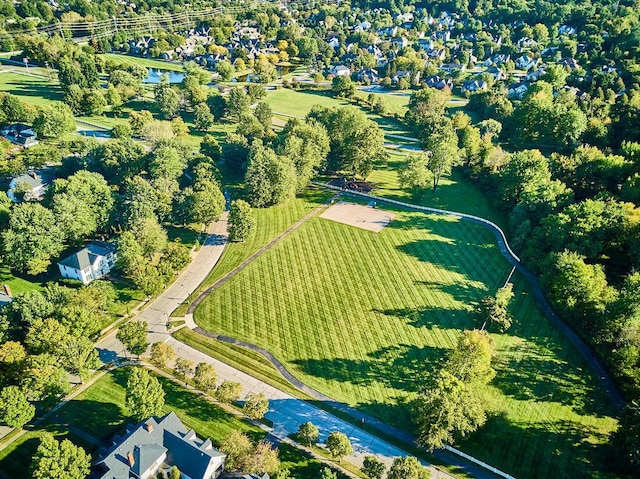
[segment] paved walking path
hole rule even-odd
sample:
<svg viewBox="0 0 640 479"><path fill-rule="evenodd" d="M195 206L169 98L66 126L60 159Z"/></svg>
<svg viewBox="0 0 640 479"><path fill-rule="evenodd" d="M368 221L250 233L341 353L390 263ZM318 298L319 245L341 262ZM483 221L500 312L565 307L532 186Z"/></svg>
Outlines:
<svg viewBox="0 0 640 479"><path fill-rule="evenodd" d="M149 343L161 341L166 343L174 349L176 356L198 363L206 362L214 366L220 379L238 382L242 385L242 397L249 393L263 393L270 401L269 413L265 416L274 423L273 435L281 440L286 440L288 436L296 432L301 423L311 421L319 428L321 443L332 431L341 431L348 435L354 447L354 454L346 459L357 465L361 465L365 455L376 455L389 466L395 457L410 454L349 423L244 373L193 348L173 338L167 331L167 323L170 315L199 285L206 277L221 256L227 239L226 227L227 215L210 227L207 239L193 261L175 283L137 316L135 320L146 321L149 325ZM115 332L97 344L101 359L105 362L111 362L126 356L123 345L115 338ZM483 479L493 479L495 476L465 461L453 457L451 463L457 465L471 475ZM433 479L452 478L448 474L426 463L430 467ZM195 326L190 317L188 321L190 326Z"/></svg>
<svg viewBox="0 0 640 479"><path fill-rule="evenodd" d="M468 214L417 205L349 190L344 193L376 200L382 203L394 204L406 208L441 215L456 216L464 220L474 222L488 228L495 235L500 253L504 256L506 260L520 272L529 283L541 310L578 350L589 365L610 397L615 407L621 409L625 403L624 397L616 385L611 376L594 352L555 312L547 300L543 291L534 275L521 264L520 260L512 250L502 229L494 223L484 218ZM335 190L339 188L325 184L314 183Z"/></svg>

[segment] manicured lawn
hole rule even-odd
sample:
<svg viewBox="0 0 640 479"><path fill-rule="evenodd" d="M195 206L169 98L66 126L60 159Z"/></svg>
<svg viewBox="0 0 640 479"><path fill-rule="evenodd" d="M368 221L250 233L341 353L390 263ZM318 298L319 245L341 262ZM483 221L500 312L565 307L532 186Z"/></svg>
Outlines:
<svg viewBox="0 0 640 479"><path fill-rule="evenodd" d="M398 114L403 116L406 112L411 92L390 92L388 93L373 93L375 98L382 98L388 112ZM365 99L373 92L359 90L356 95Z"/></svg>
<svg viewBox="0 0 640 479"><path fill-rule="evenodd" d="M288 115L299 117L304 117L311 109L315 105L319 105L325 107L342 107L356 104L343 100L334 98L330 91L297 91L281 88L280 89L268 91L266 99L264 101L271 106L276 117L278 113ZM404 135L413 136L406 127L394 119L383 117L372 113L367 109L363 109L369 118L377 123L386 134ZM396 105L391 109L398 108L399 103L404 101L405 105L409 101L390 99L388 103L389 106ZM366 98L366 92L358 92L358 95ZM382 95L387 99L390 95ZM288 118L281 116L285 120Z"/></svg>
<svg viewBox="0 0 640 479"><path fill-rule="evenodd" d="M511 269L498 252L491 233L480 226L459 220L398 211L395 221L377 234L314 217L210 296L196 312L196 322L207 329L248 340L273 352L301 380L333 397L407 430L412 430L407 403L420 389L427 375L436 369L464 329L476 326L470 314L476 302L502 285ZM515 276L515 325L508 335L493 335L498 352L497 378L485 391L493 415L484 430L459 444L463 450L518 477L590 477L602 468L602 445L616 425L607 396L595 383L579 354L539 312L521 278Z"/></svg>
<svg viewBox="0 0 640 479"><path fill-rule="evenodd" d="M36 281L32 281L36 278L25 279L21 277L15 276L8 267L2 266L0 263L0 285L8 284L14 297L29 291L36 290L40 291L44 288L41 283Z"/></svg>
<svg viewBox="0 0 640 479"><path fill-rule="evenodd" d="M279 88L275 90L269 90L264 101L270 105L275 113L282 113L299 117L303 117L310 111L313 106L318 105L325 107L337 107L349 105L349 102L333 98L330 92L320 91L299 91L283 88Z"/></svg>
<svg viewBox="0 0 640 479"><path fill-rule="evenodd" d="M63 95L59 88L57 80L51 82L48 78L37 75L33 75L24 68L16 67L16 69L11 71L4 71L0 73L0 91L11 93L20 97L23 101L36 106L43 106L51 104L52 101L63 101Z"/></svg>
<svg viewBox="0 0 640 479"><path fill-rule="evenodd" d="M187 301L194 299L200 291L235 268L255 252L267 244L285 230L328 199L331 195L318 190L308 190L304 195L285 204L265 209L253 209L256 222L256 233L244 243L236 242L228 244L215 268L196 291ZM184 316L188 305L183 305L174 311L172 316L177 317ZM231 184L232 198L238 198L238 189L234 190Z"/></svg>
<svg viewBox="0 0 640 479"><path fill-rule="evenodd" d="M419 197L414 196L408 188L402 188L399 183L398 170L406 161L411 152L389 150L389 162L385 165L378 165L366 180L376 186L373 194L384 197L414 204L455 211L479 216L489 219L504 228L506 225L504 219L492 206L490 202L480 189L463 178L459 170L454 170L451 176L442 178L438 187L435 192L430 187Z"/></svg>
<svg viewBox="0 0 640 479"><path fill-rule="evenodd" d="M115 53L108 53L100 55L108 60L111 60L122 63L136 64L146 68L150 68L182 72L183 68L181 64L172 63L161 60L149 58L145 58Z"/></svg>

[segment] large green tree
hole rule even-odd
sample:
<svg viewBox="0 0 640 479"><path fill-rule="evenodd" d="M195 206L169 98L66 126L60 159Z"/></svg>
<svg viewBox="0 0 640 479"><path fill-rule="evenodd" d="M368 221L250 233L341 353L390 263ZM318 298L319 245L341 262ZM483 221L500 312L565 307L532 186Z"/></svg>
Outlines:
<svg viewBox="0 0 640 479"><path fill-rule="evenodd" d="M55 180L51 188L51 193L55 210L56 197L59 195L66 195L80 202L90 211L92 220L100 230L104 230L108 224L109 220L114 204L113 192L104 178L101 174L84 170L80 170L66 179L59 179Z"/></svg>
<svg viewBox="0 0 640 479"><path fill-rule="evenodd" d="M295 195L296 183L295 167L289 158L279 156L271 149L256 142L251 147L246 175L246 184L250 201L253 207L266 207L286 202Z"/></svg>
<svg viewBox="0 0 640 479"><path fill-rule="evenodd" d="M161 384L156 377L151 375L147 370L141 367L134 367L130 371L126 389L126 405L135 421L142 421L152 416L159 416L162 412L165 400L165 394Z"/></svg>
<svg viewBox="0 0 640 479"><path fill-rule="evenodd" d="M63 249L64 232L56 221L53 213L38 203L24 203L14 207L11 213L8 229L2 235L3 241L4 259L13 269L33 275L46 271L51 262L51 258L57 256Z"/></svg>
<svg viewBox="0 0 640 479"><path fill-rule="evenodd" d="M250 205L243 200L234 200L231 204L228 223L229 239L232 241L239 241L244 242L253 234L255 227L255 217Z"/></svg>
<svg viewBox="0 0 640 479"><path fill-rule="evenodd" d="M296 168L297 178L297 192L301 192L306 188L313 177L319 169L325 167L328 154L330 150L330 140L326 128L321 124L312 120L304 122L297 120L290 120L285 127L284 132L284 137L280 153L292 159Z"/></svg>
<svg viewBox="0 0 640 479"><path fill-rule="evenodd" d="M367 118L364 112L355 107L331 108L316 107L312 108L307 118L315 120L324 125L327 130L330 140L330 152L328 156L327 168L333 171L341 171L366 178L371 172L375 164L386 160L386 153L384 149L384 133L379 126Z"/></svg>
<svg viewBox="0 0 640 479"><path fill-rule="evenodd" d="M40 107L37 115L33 122L34 129L39 138L54 138L75 130L75 121L73 113L68 105L60 102L56 102L51 105Z"/></svg>
<svg viewBox="0 0 640 479"><path fill-rule="evenodd" d="M335 431L330 433L326 441L326 447L333 458L340 460L344 457L349 455L353 453L353 448L351 443L349 439L345 434L340 432Z"/></svg>
<svg viewBox="0 0 640 479"><path fill-rule="evenodd" d="M64 364L65 369L70 373L78 376L82 383L88 376L90 370L96 369L101 365L98 355L98 353L92 341L84 337L76 337L69 335L63 341L60 345L60 350Z"/></svg>
<svg viewBox="0 0 640 479"><path fill-rule="evenodd" d="M402 187L409 188L415 197L420 198L431 182L431 177L427 165L429 158L427 154L421 154L417 155L410 155L400 167L398 171L399 182Z"/></svg>
<svg viewBox="0 0 640 479"><path fill-rule="evenodd" d="M173 88L168 82L163 80L154 89L155 103L165 119L171 119L176 116L180 107L180 96L176 89Z"/></svg>
<svg viewBox="0 0 640 479"><path fill-rule="evenodd" d="M513 319L509 306L514 295L512 288L512 283L508 283L505 287L498 289L494 296L488 296L483 299L476 310L476 313L481 324L488 323L488 327L494 327L501 332L507 331L511 326Z"/></svg>
<svg viewBox="0 0 640 479"><path fill-rule="evenodd" d="M30 421L35 416L35 407L28 402L26 395L21 389L16 386L8 386L0 391L0 420L12 428L20 428Z"/></svg>
<svg viewBox="0 0 640 479"><path fill-rule="evenodd" d="M253 450L253 444L247 435L239 431L232 431L220 444L220 451L224 453L227 456L225 462L225 469L233 471L242 468Z"/></svg>
<svg viewBox="0 0 640 479"><path fill-rule="evenodd" d="M148 346L147 336L148 324L143 321L129 321L118 329L116 336L117 339L122 342L127 351L138 356L145 352Z"/></svg>
<svg viewBox="0 0 640 479"><path fill-rule="evenodd" d="M423 392L415 403L414 415L417 426L418 443L429 450L442 447L453 442L457 436L464 436L476 430L486 422L485 408L477 394L475 388L465 385L462 381L446 370L441 370L436 376L429 387Z"/></svg>
<svg viewBox="0 0 640 479"><path fill-rule="evenodd" d="M317 427L311 422L307 422L300 424L297 435L297 440L305 444L306 444L310 447L318 441L319 437L319 431Z"/></svg>
<svg viewBox="0 0 640 479"><path fill-rule="evenodd" d="M423 140L423 146L427 153L426 169L431 173L433 190L436 190L442 177L450 174L453 167L458 163L459 159L458 139L449 119L443 117L439 124L435 127L430 135Z"/></svg>
<svg viewBox="0 0 640 479"><path fill-rule="evenodd" d="M381 479L386 471L386 467L384 463L375 456L368 455L364 458L362 467L361 471L367 478L372 479Z"/></svg>
<svg viewBox="0 0 640 479"><path fill-rule="evenodd" d="M33 479L85 479L89 473L91 468L91 456L84 451L81 447L75 445L67 439L59 443L51 433L43 433L40 439L40 444L35 453L31 462L31 471Z"/></svg>
<svg viewBox="0 0 640 479"><path fill-rule="evenodd" d="M405 457L396 457L393 462L387 475L387 479L429 479L431 476L430 471L420 464L417 458L410 456Z"/></svg>
<svg viewBox="0 0 640 479"><path fill-rule="evenodd" d="M248 417L255 420L263 418L268 411L269 407L269 403L266 397L261 393L255 394L250 392L245 398L243 406L243 413Z"/></svg>

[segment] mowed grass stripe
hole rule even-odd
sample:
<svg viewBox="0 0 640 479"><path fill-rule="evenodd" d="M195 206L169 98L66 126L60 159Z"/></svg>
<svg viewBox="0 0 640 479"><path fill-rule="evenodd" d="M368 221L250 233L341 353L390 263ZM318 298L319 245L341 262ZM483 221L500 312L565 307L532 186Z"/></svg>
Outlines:
<svg viewBox="0 0 640 479"><path fill-rule="evenodd" d="M499 254L492 235L481 226L451 218L436 217L398 210L396 220L377 234L316 217L288 236L208 298L196 312L196 321L203 327L253 342L272 351L300 380L334 398L355 405L389 423L411 430L409 411L402 401L410 400L460 337L462 329L477 326L471 313L479 300L503 284L511 268ZM591 477L601 458L598 448L615 425L606 394L596 386L576 351L538 311L523 279L516 274L513 279L516 296L514 307L516 319L510 335L493 335L499 355L498 376L485 392L494 412L483 431L458 444L467 452L518 477ZM234 290L251 291L234 304ZM549 462L566 466L565 470L548 466Z"/></svg>

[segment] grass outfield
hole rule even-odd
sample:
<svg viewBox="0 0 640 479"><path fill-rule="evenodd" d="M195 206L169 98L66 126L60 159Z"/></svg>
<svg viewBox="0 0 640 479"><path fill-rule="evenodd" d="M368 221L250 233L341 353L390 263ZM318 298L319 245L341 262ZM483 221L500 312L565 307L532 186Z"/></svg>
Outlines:
<svg viewBox="0 0 640 479"><path fill-rule="evenodd" d="M273 351L299 379L341 401L347 402L390 423L411 430L409 412L405 402L419 390L426 374L436 369L460 335L460 330L474 326L469 315L474 303L503 283L510 269L497 250L491 233L479 225L410 212L399 212L395 221L377 234L318 218L309 221L224 285L196 311L196 322L207 329L245 339ZM591 476L601 467L601 447L616 425L606 393L597 387L574 347L539 313L521 279L516 277L516 323L509 335L493 335L499 353L498 376L486 393L494 414L483 431L459 445L467 452L518 477L568 477Z"/></svg>

